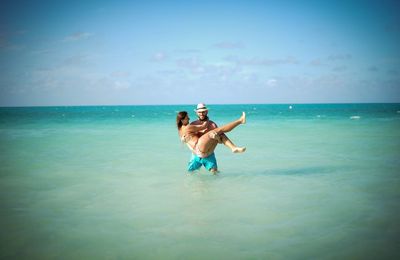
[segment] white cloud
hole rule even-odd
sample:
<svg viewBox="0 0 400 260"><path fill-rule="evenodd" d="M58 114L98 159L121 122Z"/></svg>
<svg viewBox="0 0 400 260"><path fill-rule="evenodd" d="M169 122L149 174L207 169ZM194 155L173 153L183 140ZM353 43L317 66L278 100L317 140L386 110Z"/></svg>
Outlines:
<svg viewBox="0 0 400 260"><path fill-rule="evenodd" d="M130 87L130 83L127 81L114 81L113 88L117 90L122 90L129 89Z"/></svg>
<svg viewBox="0 0 400 260"><path fill-rule="evenodd" d="M168 55L164 52L157 52L156 54L155 52L151 58L152 61L158 62L162 62L167 60L168 59Z"/></svg>
<svg viewBox="0 0 400 260"><path fill-rule="evenodd" d="M275 79L268 79L267 81L267 85L271 87L275 87L277 84L277 80Z"/></svg>

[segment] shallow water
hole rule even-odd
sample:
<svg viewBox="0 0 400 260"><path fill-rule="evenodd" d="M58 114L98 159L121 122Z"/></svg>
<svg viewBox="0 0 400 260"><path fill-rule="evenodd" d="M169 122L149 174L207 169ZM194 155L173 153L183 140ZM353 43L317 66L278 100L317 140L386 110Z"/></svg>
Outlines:
<svg viewBox="0 0 400 260"><path fill-rule="evenodd" d="M216 177L203 170L190 175L185 171L190 152L179 141L174 124L175 113L179 110L194 111L192 106L87 107L19 108L0 108L0 143L2 151L0 156L1 242L1 258L74 259L98 258L103 259L132 258L149 259L276 259L398 258L400 230L397 219L400 212L400 104L349 104L345 105L293 105L292 110L286 105L239 105L211 106L210 117L220 125L236 118L245 110L248 115L248 123L227 134L238 145L247 146L245 154L232 154L222 145L216 151L220 172Z"/></svg>

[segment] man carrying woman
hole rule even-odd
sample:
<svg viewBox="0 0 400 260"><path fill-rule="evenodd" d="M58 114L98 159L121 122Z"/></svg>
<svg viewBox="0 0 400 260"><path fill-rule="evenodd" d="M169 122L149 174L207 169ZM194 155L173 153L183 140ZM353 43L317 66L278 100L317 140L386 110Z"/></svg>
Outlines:
<svg viewBox="0 0 400 260"><path fill-rule="evenodd" d="M218 143L222 143L232 150L235 153L242 153L247 149L243 147L238 147L232 143L232 142L224 133L228 132L240 124L244 124L246 121L246 116L244 112L240 118L226 125L219 127L212 121L208 117L208 110L204 103L199 103L195 111L199 119L189 124L189 117L186 111L179 112L176 120L179 134L182 141L186 143L192 152L192 156L188 166L188 171L193 171L199 169L202 165L208 170L215 174L218 170L217 162L215 157L214 150Z"/></svg>

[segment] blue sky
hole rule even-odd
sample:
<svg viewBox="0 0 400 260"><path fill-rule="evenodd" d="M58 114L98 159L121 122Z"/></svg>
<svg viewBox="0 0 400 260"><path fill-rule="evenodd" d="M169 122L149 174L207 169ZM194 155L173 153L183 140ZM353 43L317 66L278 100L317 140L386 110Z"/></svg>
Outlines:
<svg viewBox="0 0 400 260"><path fill-rule="evenodd" d="M63 105L98 105L191 104L202 102L213 104L254 103L297 103L400 102L400 4L395 1L161 1L2 1L0 16L0 106Z"/></svg>

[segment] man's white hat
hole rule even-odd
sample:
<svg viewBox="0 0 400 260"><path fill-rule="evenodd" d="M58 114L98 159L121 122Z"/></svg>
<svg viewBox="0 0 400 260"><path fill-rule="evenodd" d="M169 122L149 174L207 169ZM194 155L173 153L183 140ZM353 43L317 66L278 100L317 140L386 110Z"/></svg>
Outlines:
<svg viewBox="0 0 400 260"><path fill-rule="evenodd" d="M197 109L196 107L195 112L209 111L208 110L208 109L204 103L200 103L197 105Z"/></svg>

